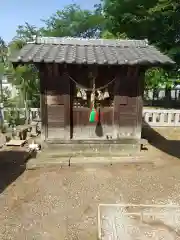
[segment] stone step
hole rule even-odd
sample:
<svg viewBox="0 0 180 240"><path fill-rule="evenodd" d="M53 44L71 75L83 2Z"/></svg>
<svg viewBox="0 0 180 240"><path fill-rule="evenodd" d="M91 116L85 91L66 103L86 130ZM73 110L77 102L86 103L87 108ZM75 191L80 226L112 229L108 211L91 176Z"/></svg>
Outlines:
<svg viewBox="0 0 180 240"><path fill-rule="evenodd" d="M68 151L54 151L50 150L52 151L45 151L42 153L42 157L44 157L46 156L51 158L52 159L64 157L119 157L128 156L132 156L139 153L138 151L122 151L104 151L98 152L100 151L95 152L97 151Z"/></svg>
<svg viewBox="0 0 180 240"><path fill-rule="evenodd" d="M27 168L31 169L40 167L53 166L68 166L66 167L80 165L80 166L87 165L96 166L100 165L125 164L143 164L148 164L150 162L144 160L142 152L140 152L140 146L139 142L135 141L119 142L104 142L100 143L90 142L90 141L85 143L82 141L78 142L62 144L64 143L50 144L44 145L41 152L37 154L37 158L31 159L27 162Z"/></svg>
<svg viewBox="0 0 180 240"><path fill-rule="evenodd" d="M42 155L42 157L46 156L47 157L50 157L52 159L61 158L65 157L63 158L70 157L68 158L73 157L126 157L133 156L134 154L133 152L129 153L118 152L114 153L115 152L111 153L96 153L88 152L80 153L76 152L72 153L60 152L62 153L56 153L58 154L53 153L53 154L48 153L47 156L46 155L44 152Z"/></svg>
<svg viewBox="0 0 180 240"><path fill-rule="evenodd" d="M152 160L145 160L144 157L140 156L128 157L70 157L72 158L67 157L53 158L47 156L43 158L40 154L37 158L31 159L27 162L26 167L28 170L32 169L48 167L72 167L76 166L85 167L109 166L116 164L119 166L120 165L132 165L138 166L141 165L152 165L154 164Z"/></svg>
<svg viewBox="0 0 180 240"><path fill-rule="evenodd" d="M51 144L42 149L46 153L44 154L49 154L53 157L64 156L88 156L86 157L93 156L116 156L127 155L136 153L140 151L140 144Z"/></svg>

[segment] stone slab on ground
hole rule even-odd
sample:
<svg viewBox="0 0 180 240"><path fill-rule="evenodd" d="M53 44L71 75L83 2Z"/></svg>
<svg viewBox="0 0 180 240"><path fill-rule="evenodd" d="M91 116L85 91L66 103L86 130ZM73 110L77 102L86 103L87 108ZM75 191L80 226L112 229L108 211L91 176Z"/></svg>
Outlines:
<svg viewBox="0 0 180 240"><path fill-rule="evenodd" d="M155 205L151 205L141 204L137 205L127 204L100 204L98 211L98 234L100 240L112 240L125 239L129 240L134 239L144 240L145 239L162 239L167 240L176 239L180 239L179 235L180 227L180 220L179 218L180 210L179 206Z"/></svg>
<svg viewBox="0 0 180 240"><path fill-rule="evenodd" d="M23 146L26 142L26 140L23 140L14 139L10 140L10 141L6 143L6 146Z"/></svg>

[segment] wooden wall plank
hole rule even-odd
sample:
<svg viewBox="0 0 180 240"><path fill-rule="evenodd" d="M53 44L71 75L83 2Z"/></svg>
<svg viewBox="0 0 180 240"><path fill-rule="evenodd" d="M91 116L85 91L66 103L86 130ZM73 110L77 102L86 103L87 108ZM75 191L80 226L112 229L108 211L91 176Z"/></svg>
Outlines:
<svg viewBox="0 0 180 240"><path fill-rule="evenodd" d="M131 67L124 67L120 69L116 79L115 88L114 93L115 91L114 104L114 129L118 137L126 137L139 138L139 135L137 133L137 122L139 118L139 115L143 115L139 112L138 103L139 99L138 92L138 73L137 68Z"/></svg>

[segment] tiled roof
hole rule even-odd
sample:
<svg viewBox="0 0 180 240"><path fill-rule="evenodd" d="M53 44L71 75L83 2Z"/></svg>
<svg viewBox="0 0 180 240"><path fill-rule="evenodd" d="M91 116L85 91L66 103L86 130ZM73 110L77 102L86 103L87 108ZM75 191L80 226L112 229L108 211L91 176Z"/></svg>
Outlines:
<svg viewBox="0 0 180 240"><path fill-rule="evenodd" d="M82 64L121 65L148 64L146 65L170 64L174 63L170 58L163 54L154 47L148 44L147 40L116 40L94 39L63 38L45 37L40 38L36 38L34 42L26 44L15 56L11 56L10 60L14 63L33 63L31 62L38 63L42 62L49 63L53 63Z"/></svg>

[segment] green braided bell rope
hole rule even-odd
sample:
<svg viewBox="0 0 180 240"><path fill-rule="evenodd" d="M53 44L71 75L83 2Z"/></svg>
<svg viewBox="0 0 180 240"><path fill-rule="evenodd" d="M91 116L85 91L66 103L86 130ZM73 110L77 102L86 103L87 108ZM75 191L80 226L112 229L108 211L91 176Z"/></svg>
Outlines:
<svg viewBox="0 0 180 240"><path fill-rule="evenodd" d="M94 108L92 108L89 118L89 122L95 122L96 112Z"/></svg>

